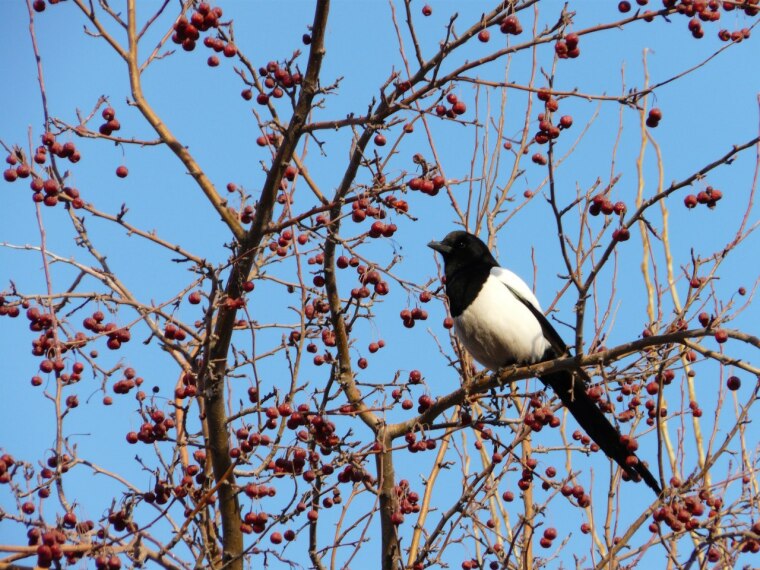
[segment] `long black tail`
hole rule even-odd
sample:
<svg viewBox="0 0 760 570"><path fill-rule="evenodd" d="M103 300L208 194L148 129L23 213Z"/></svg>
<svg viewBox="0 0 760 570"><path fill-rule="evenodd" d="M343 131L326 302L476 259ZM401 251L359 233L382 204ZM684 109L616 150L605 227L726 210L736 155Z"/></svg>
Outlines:
<svg viewBox="0 0 760 570"><path fill-rule="evenodd" d="M610 422L598 406L586 393L585 384L581 379L573 379L573 374L568 371L560 371L540 378L544 383L555 391L563 403L592 440L612 459L617 462L634 481L642 479L659 495L662 491L657 480L648 469L628 447L618 431Z"/></svg>

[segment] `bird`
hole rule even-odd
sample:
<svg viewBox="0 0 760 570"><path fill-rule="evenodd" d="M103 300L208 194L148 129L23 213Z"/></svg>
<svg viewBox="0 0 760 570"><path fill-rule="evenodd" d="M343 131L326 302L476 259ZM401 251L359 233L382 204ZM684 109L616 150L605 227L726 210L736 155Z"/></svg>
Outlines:
<svg viewBox="0 0 760 570"><path fill-rule="evenodd" d="M442 256L444 264L445 288L457 338L477 362L495 372L509 366L535 364L568 355L568 349L561 336L545 316L533 291L518 275L500 266L485 243L474 234L457 230L450 233L441 241L432 241L427 245ZM554 392L580 425L605 454L616 462L633 481L643 480L659 496L662 490L657 480L631 448L630 439L624 438L586 391L588 376L580 369L576 371L563 370L541 375L539 379Z"/></svg>

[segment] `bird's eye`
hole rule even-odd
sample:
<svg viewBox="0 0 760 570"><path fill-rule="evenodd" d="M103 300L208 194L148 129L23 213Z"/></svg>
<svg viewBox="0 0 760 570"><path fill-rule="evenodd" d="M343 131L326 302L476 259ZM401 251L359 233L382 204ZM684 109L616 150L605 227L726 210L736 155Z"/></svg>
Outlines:
<svg viewBox="0 0 760 570"><path fill-rule="evenodd" d="M461 248L465 247L466 244L464 240L460 240L455 243L455 247L457 248Z"/></svg>

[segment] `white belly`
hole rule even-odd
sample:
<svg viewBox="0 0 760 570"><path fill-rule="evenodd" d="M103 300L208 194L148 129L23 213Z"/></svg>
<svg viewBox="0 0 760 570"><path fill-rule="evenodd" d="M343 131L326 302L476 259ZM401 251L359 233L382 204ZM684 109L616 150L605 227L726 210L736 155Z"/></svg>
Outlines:
<svg viewBox="0 0 760 570"><path fill-rule="evenodd" d="M540 324L527 308L509 290L500 280L492 276L486 282L476 298L454 321L455 332L462 343L475 360L491 370L496 370L508 364L534 363L541 359L549 345L544 337Z"/></svg>

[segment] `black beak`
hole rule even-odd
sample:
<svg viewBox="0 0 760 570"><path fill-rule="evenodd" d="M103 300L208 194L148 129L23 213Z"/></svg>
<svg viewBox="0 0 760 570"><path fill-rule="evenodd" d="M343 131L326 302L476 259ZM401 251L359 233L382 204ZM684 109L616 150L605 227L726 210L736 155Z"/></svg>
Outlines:
<svg viewBox="0 0 760 570"><path fill-rule="evenodd" d="M448 245L441 242L431 241L426 245L432 249L440 253L445 256L451 252L452 248Z"/></svg>

